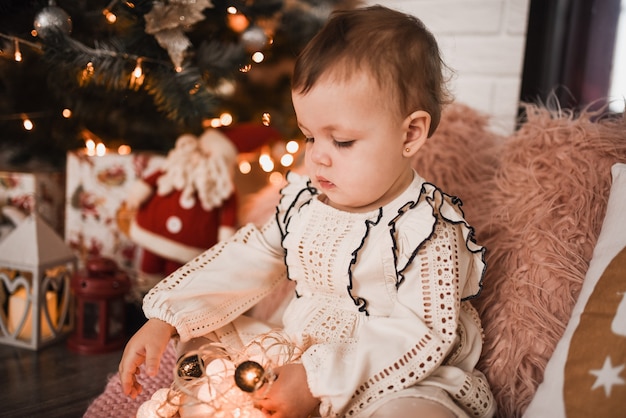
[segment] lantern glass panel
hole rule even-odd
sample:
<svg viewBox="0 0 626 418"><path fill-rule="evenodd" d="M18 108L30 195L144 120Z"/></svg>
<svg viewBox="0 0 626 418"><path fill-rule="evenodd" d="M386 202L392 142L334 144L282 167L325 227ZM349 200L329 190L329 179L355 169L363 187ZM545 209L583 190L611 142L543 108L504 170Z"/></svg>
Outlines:
<svg viewBox="0 0 626 418"><path fill-rule="evenodd" d="M119 338L123 336L124 326L124 298L118 298L110 301L109 310L108 339L114 339Z"/></svg>
<svg viewBox="0 0 626 418"><path fill-rule="evenodd" d="M98 303L87 301L85 301L83 307L83 324L82 337L85 339L98 339L99 318L100 314L100 307Z"/></svg>

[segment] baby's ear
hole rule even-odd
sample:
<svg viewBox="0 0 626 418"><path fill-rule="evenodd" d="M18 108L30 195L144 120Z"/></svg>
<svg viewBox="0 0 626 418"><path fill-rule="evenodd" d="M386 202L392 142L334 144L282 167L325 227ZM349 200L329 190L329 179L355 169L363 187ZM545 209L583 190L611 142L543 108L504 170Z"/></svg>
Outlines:
<svg viewBox="0 0 626 418"><path fill-rule="evenodd" d="M404 155L408 157L412 156L423 146L426 141L430 127L431 121L431 117L429 113L421 110L412 113L405 119L404 123L406 135L404 146Z"/></svg>

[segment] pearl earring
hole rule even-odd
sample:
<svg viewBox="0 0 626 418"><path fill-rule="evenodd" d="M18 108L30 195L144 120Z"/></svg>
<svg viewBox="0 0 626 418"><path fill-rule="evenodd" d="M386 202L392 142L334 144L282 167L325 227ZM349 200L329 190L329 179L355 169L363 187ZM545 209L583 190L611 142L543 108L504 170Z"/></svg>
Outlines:
<svg viewBox="0 0 626 418"><path fill-rule="evenodd" d="M408 146L405 150L405 152L408 152L406 153L410 152L410 148Z"/></svg>

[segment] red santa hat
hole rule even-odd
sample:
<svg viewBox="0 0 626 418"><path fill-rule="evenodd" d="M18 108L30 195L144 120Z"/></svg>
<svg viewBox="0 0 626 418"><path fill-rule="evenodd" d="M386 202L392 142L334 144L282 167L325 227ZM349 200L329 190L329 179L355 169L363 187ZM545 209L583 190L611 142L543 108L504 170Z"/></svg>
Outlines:
<svg viewBox="0 0 626 418"><path fill-rule="evenodd" d="M218 128L225 135L233 142L240 153L252 152L262 146L278 140L282 140L283 138L280 132L271 126L267 126L257 123L250 122L248 123L242 123L227 127Z"/></svg>

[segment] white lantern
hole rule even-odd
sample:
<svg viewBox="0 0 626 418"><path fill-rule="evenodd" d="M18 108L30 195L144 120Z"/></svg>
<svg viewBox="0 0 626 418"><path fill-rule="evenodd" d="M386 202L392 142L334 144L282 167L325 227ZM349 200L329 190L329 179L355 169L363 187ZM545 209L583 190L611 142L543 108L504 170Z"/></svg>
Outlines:
<svg viewBox="0 0 626 418"><path fill-rule="evenodd" d="M35 350L54 343L69 333L73 328L72 301L70 285L72 276L77 269L77 261L72 251L58 234L34 212L23 221L0 242L0 320L0 344L6 344Z"/></svg>

